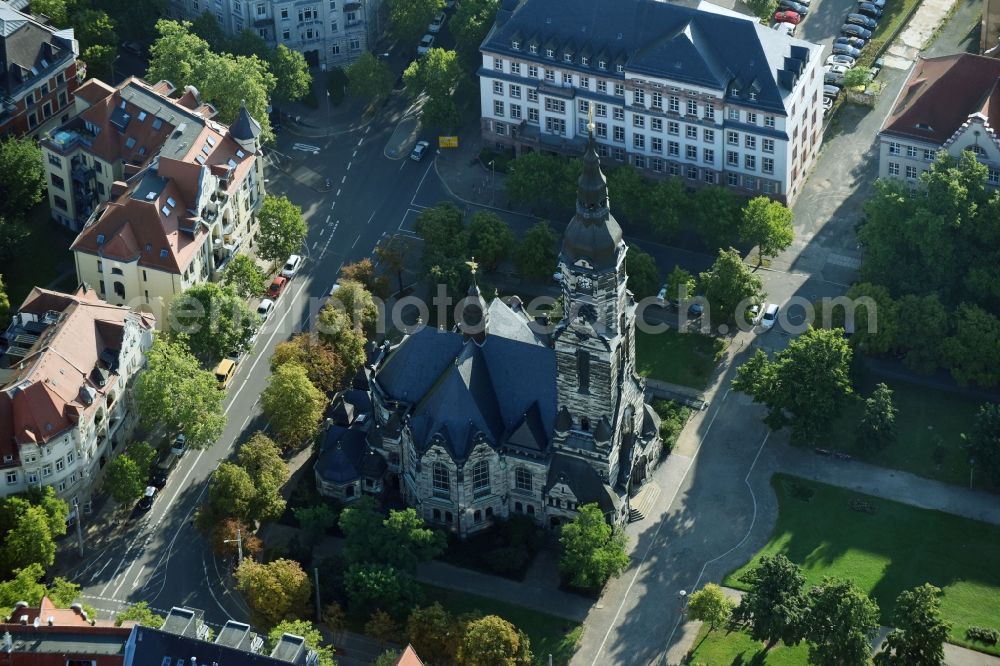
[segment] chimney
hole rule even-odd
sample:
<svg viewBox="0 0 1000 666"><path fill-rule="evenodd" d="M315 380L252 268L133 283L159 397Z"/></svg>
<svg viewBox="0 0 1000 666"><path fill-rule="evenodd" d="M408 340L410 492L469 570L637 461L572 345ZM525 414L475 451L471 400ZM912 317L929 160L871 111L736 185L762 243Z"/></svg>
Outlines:
<svg viewBox="0 0 1000 666"><path fill-rule="evenodd" d="M52 626L54 625L54 616L49 615L47 619L47 625L51 627Z"/></svg>

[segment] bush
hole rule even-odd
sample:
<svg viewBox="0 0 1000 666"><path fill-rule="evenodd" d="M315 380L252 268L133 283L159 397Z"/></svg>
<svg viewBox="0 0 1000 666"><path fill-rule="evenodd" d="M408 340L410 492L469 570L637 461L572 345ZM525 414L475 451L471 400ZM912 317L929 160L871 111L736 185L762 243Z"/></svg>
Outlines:
<svg viewBox="0 0 1000 666"><path fill-rule="evenodd" d="M971 626L966 631L966 638L970 640L980 642L989 645L996 645L1000 638L1000 632L994 629L975 626Z"/></svg>
<svg viewBox="0 0 1000 666"><path fill-rule="evenodd" d="M482 558L483 562L492 570L496 573L502 575L507 575L514 574L526 564L529 556L527 548L522 545L501 548L485 553Z"/></svg>
<svg viewBox="0 0 1000 666"><path fill-rule="evenodd" d="M659 433L663 442L663 456L669 454L672 450L680 433L689 417L691 410L682 404L668 400L659 400L653 403L653 407L661 420Z"/></svg>

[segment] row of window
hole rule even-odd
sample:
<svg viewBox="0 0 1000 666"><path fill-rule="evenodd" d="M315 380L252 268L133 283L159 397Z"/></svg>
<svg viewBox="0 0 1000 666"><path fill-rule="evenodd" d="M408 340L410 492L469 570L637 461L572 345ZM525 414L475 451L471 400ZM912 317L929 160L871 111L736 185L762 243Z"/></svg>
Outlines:
<svg viewBox="0 0 1000 666"><path fill-rule="evenodd" d="M432 489L437 496L449 496L451 491L451 479L449 470L442 462L432 464ZM471 471L473 490L476 494L489 494L490 487L489 463L485 461L480 461L474 464ZM525 467L517 467L515 471L515 487L519 490L532 491L532 478L530 472Z"/></svg>
<svg viewBox="0 0 1000 666"><path fill-rule="evenodd" d="M926 161L934 161L937 151L933 149L918 149L917 147L909 145L905 147L906 156L909 158L917 158L921 157ZM888 155L898 156L902 155L902 150L903 146L897 142L889 142L888 151Z"/></svg>
<svg viewBox="0 0 1000 666"><path fill-rule="evenodd" d="M47 463L42 466L40 472L42 478L46 478L52 475L53 471L60 472L64 470L67 464L72 464L75 458L72 452L66 455L65 461L62 457L53 463ZM10 470L6 472L6 484L11 485L18 483L18 470ZM29 484L38 483L38 470L33 470L26 473L26 477ZM70 484L76 480L76 473L73 473L70 478Z"/></svg>
<svg viewBox="0 0 1000 666"><path fill-rule="evenodd" d="M918 178L920 173L927 169L919 170L915 165L905 165L901 170L901 165L897 162L888 162L887 167L887 171L888 175L898 177L902 174L907 180L914 180ZM1000 169L990 168L988 170L987 183L992 186L996 186L1000 185Z"/></svg>

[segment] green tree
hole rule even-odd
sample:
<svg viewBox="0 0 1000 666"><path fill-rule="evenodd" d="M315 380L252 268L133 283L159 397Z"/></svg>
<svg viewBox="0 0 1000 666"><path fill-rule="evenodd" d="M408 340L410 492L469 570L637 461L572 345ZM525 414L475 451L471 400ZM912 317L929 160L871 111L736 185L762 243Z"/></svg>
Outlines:
<svg viewBox="0 0 1000 666"><path fill-rule="evenodd" d="M151 46L149 65L145 78L149 81L168 80L180 89L189 84L196 85L196 73L201 63L207 60L211 54L209 43L191 31L191 23L161 19L156 22L156 31L159 36Z"/></svg>
<svg viewBox="0 0 1000 666"><path fill-rule="evenodd" d="M482 59L479 48L494 23L500 0L467 0L460 4L449 22L449 28L455 40L455 48L466 71L473 72L481 65Z"/></svg>
<svg viewBox="0 0 1000 666"><path fill-rule="evenodd" d="M42 201L45 194L45 174L41 150L31 137L20 138L8 137L0 141L0 216L16 220L22 219L26 211Z"/></svg>
<svg viewBox="0 0 1000 666"><path fill-rule="evenodd" d="M322 538L329 528L337 523L337 515L327 504L315 504L317 505L298 507L293 510L293 514L300 525L306 542L310 547L314 545Z"/></svg>
<svg viewBox="0 0 1000 666"><path fill-rule="evenodd" d="M892 390L884 383L879 383L875 388L871 396L866 399L864 413L857 429L856 440L859 445L869 450L878 450L884 448L896 439L895 419L898 411L894 405Z"/></svg>
<svg viewBox="0 0 1000 666"><path fill-rule="evenodd" d="M302 333L294 336L288 341L277 343L270 360L271 371L274 372L278 367L290 363L304 367L311 383L322 392L327 393L342 387L346 374L344 363L330 344L323 342L316 334Z"/></svg>
<svg viewBox="0 0 1000 666"><path fill-rule="evenodd" d="M620 575L628 565L629 559L626 549L627 538L622 532L612 530L597 504L587 504L580 507L578 515L562 527L559 539L563 550L558 564L562 576L574 587L589 590L599 590L613 577Z"/></svg>
<svg viewBox="0 0 1000 666"><path fill-rule="evenodd" d="M735 607L735 603L727 597L720 587L713 583L708 583L700 590L692 594L688 600L687 615L690 619L699 620L709 625L710 630L714 630L727 623Z"/></svg>
<svg viewBox="0 0 1000 666"><path fill-rule="evenodd" d="M464 271L464 264L470 257L468 233L463 223L463 212L450 202L446 202L422 211L416 218L415 231L425 240L422 255L422 269L426 276L439 275L443 273L453 275L455 280L445 282L455 295L461 288L461 276Z"/></svg>
<svg viewBox="0 0 1000 666"><path fill-rule="evenodd" d="M279 101L288 102L299 100L303 98L309 93L312 82L308 64L300 51L288 49L284 44L278 44L276 48L271 51L266 61L275 79L275 84L273 90L274 98Z"/></svg>
<svg viewBox="0 0 1000 666"><path fill-rule="evenodd" d="M68 27L68 9L66 0L31 0L31 9L32 13L45 15L50 18L52 23L59 28L63 28Z"/></svg>
<svg viewBox="0 0 1000 666"><path fill-rule="evenodd" d="M444 536L439 532L429 529L414 509L393 510L384 518L376 512L373 503L364 497L342 511L339 521L339 525L345 536L344 554L349 562L372 563L390 566L395 570L409 574L414 573L419 563L432 559L443 552L445 545Z"/></svg>
<svg viewBox="0 0 1000 666"><path fill-rule="evenodd" d="M421 119L426 126L450 129L457 126L460 120L454 96L454 89L462 74L455 51L449 51L439 48L431 48L429 52L420 58L411 62L404 72L403 77L408 94L415 98L426 93L426 98L421 109ZM418 4L429 0L399 0L407 3Z"/></svg>
<svg viewBox="0 0 1000 666"><path fill-rule="evenodd" d="M608 195L616 216L621 218L623 222L631 223L638 227L647 228L655 210L655 190L648 179L643 176L638 170L630 166L620 166L609 171L607 178Z"/></svg>
<svg viewBox="0 0 1000 666"><path fill-rule="evenodd" d="M268 56L269 49L265 41L255 32L248 28L244 28L240 33L235 36L228 39L225 50L235 55L241 55L246 56L255 55L259 58L266 60Z"/></svg>
<svg viewBox="0 0 1000 666"><path fill-rule="evenodd" d="M231 462L222 462L210 476L207 498L199 509L197 526L207 533L214 529L227 517L233 517L245 522L250 522L257 491L251 478L245 469Z"/></svg>
<svg viewBox="0 0 1000 666"><path fill-rule="evenodd" d="M145 601L141 601L127 607L126 609L118 613L115 618L115 625L120 626L127 621L133 621L143 626L154 628L160 628L164 622L165 618L153 612Z"/></svg>
<svg viewBox="0 0 1000 666"><path fill-rule="evenodd" d="M334 651L332 647L324 643L322 634L309 620L283 620L273 627L268 633L269 651L271 651L285 633L299 636L305 639L305 644L308 649L315 651L318 656L318 666L335 666Z"/></svg>
<svg viewBox="0 0 1000 666"><path fill-rule="evenodd" d="M861 66L856 66L848 69L844 75L844 85L847 87L852 87L863 86L869 81L870 73L868 68Z"/></svg>
<svg viewBox="0 0 1000 666"><path fill-rule="evenodd" d="M340 309L326 305L322 308L317 318L317 331L320 340L329 345L340 359L345 369L345 377L352 378L365 362L366 356L365 348L366 339L363 333L357 332L349 316Z"/></svg>
<svg viewBox="0 0 1000 666"><path fill-rule="evenodd" d="M558 237L546 221L539 221L527 231L518 245L515 254L515 261L520 272L526 277L533 280L542 280L550 277L556 268L558 259L558 252L557 247Z"/></svg>
<svg viewBox="0 0 1000 666"><path fill-rule="evenodd" d="M742 211L742 224L740 230L740 237L742 241L756 246L758 250L758 265L762 264L764 256L773 257L791 245L794 235L792 224L792 212L783 204L764 196L758 196L747 202Z"/></svg>
<svg viewBox="0 0 1000 666"><path fill-rule="evenodd" d="M562 216L571 214L576 196L576 183L582 168L580 160L567 160L538 152L531 152L517 157L509 164L505 187L509 198L513 202L529 206L533 211L553 213Z"/></svg>
<svg viewBox="0 0 1000 666"><path fill-rule="evenodd" d="M118 27L119 32L123 38L146 44L150 43L155 37L154 29L157 19L165 15L167 11L167 0L145 0L139 3L132 0L101 0L100 5L109 15Z"/></svg>
<svg viewBox="0 0 1000 666"><path fill-rule="evenodd" d="M226 356L231 352L248 348L250 339L253 335L258 318L248 305L244 297L240 296L232 286L220 287L217 283L206 282L192 286L174 298L170 305L169 322L171 330L183 333L188 347L195 356L211 364Z"/></svg>
<svg viewBox="0 0 1000 666"><path fill-rule="evenodd" d="M364 629L364 634L374 639L383 647L388 643L396 640L399 634L399 629L392 617L384 611L380 610L376 610L365 624Z"/></svg>
<svg viewBox="0 0 1000 666"><path fill-rule="evenodd" d="M142 497L148 475L148 468L144 470L140 468L132 458L123 454L111 461L106 472L105 484L115 501L123 505L132 503Z"/></svg>
<svg viewBox="0 0 1000 666"><path fill-rule="evenodd" d="M373 662L371 666L396 666L398 660L401 654L399 650L388 649L379 654Z"/></svg>
<svg viewBox="0 0 1000 666"><path fill-rule="evenodd" d="M81 53L94 46L103 46L113 49L117 46L118 40L115 23L105 10L99 9L83 8L75 12L72 21L75 37L78 41ZM88 62L88 73L90 64L92 63Z"/></svg>
<svg viewBox="0 0 1000 666"><path fill-rule="evenodd" d="M732 385L735 390L743 392L768 408L768 414L764 420L774 431L787 425L792 427L792 441L797 444L808 444L827 431L852 392L850 377L851 351L841 329L830 330L810 328L808 332L792 340L786 349L777 353L772 362L761 349L738 369Z"/></svg>
<svg viewBox="0 0 1000 666"><path fill-rule="evenodd" d="M528 637L508 621L496 615L488 615L469 624L458 650L457 661L462 666L528 666L534 662Z"/></svg>
<svg viewBox="0 0 1000 666"><path fill-rule="evenodd" d="M211 50L217 52L222 49L226 40L226 35L216 17L210 11L205 10L192 20L190 28L191 32L207 42Z"/></svg>
<svg viewBox="0 0 1000 666"><path fill-rule="evenodd" d="M393 74L389 66L375 55L366 51L352 64L346 68L349 89L352 95L368 101L375 101L389 95L393 85Z"/></svg>
<svg viewBox="0 0 1000 666"><path fill-rule="evenodd" d="M958 306L954 316L955 330L953 335L945 340L942 352L949 365L952 376L961 386L973 383L985 388L994 386L1000 383L1000 320L995 315L976 305L963 303Z"/></svg>
<svg viewBox="0 0 1000 666"><path fill-rule="evenodd" d="M657 236L662 239L668 240L674 237L681 225L681 221L689 216L690 197L685 186L680 178L668 177L658 182L653 186L652 203L653 212L650 219L650 229Z"/></svg>
<svg viewBox="0 0 1000 666"><path fill-rule="evenodd" d="M972 425L971 432L963 435L971 458L975 461L974 465L985 473L994 485L1000 485L1000 405L993 403L986 403L981 405Z"/></svg>
<svg viewBox="0 0 1000 666"><path fill-rule="evenodd" d="M690 209L692 221L697 232L702 238L709 248L723 248L735 243L740 236L741 214L740 199L724 186L710 186L698 190L691 199Z"/></svg>
<svg viewBox="0 0 1000 666"><path fill-rule="evenodd" d="M746 0L746 4L748 9L763 22L769 23L773 15L777 9L778 0Z"/></svg>
<svg viewBox="0 0 1000 666"><path fill-rule="evenodd" d="M733 612L734 621L747 627L753 640L766 641L768 650L781 640L788 645L795 645L802 639L802 621L807 608L806 599L802 589L805 579L798 566L781 554L773 556L762 556L758 565L743 574L739 580L749 586L749 590L744 594L739 604Z"/></svg>
<svg viewBox="0 0 1000 666"><path fill-rule="evenodd" d="M944 663L943 643L947 640L951 625L942 618L940 606L941 590L928 582L918 587L901 592L895 602L893 618L893 629L886 638L883 648L874 658L875 666L939 666Z"/></svg>
<svg viewBox="0 0 1000 666"><path fill-rule="evenodd" d="M901 337L898 322L898 306L884 286L868 283L859 283L851 286L846 295L853 307L853 322L846 322L844 318L846 314L842 308L834 308L832 315L832 326L853 331L851 342L855 348L867 354L878 355L887 353L897 346L897 339Z"/></svg>
<svg viewBox="0 0 1000 666"><path fill-rule="evenodd" d="M274 627L280 623L295 617L309 605L312 589L309 577L298 562L287 559L278 559L264 564L245 558L236 570L236 584L250 608L255 624L265 627Z"/></svg>
<svg viewBox="0 0 1000 666"><path fill-rule="evenodd" d="M33 563L13 571L10 579L0 581L0 616L5 618L9 616L14 605L19 601L24 601L35 608L40 604L42 597L47 596L58 608L67 608L80 599L80 586L61 577L55 577L49 585L44 584L45 568L39 563ZM92 616L97 612L85 605L86 612Z"/></svg>
<svg viewBox="0 0 1000 666"><path fill-rule="evenodd" d="M307 372L303 367L292 364L286 364L279 367L270 377L268 386L261 394L262 412L269 419L277 440L285 449L294 449L317 433L326 402L324 394L310 382Z"/></svg>
<svg viewBox="0 0 1000 666"><path fill-rule="evenodd" d="M420 589L410 576L388 565L372 564L351 564L344 575L344 586L352 614L359 619L369 617L377 610L383 610L392 615L401 615L420 598Z"/></svg>
<svg viewBox="0 0 1000 666"><path fill-rule="evenodd" d="M265 195L258 215L259 227L257 238L257 254L266 261L275 262L284 262L287 257L300 249L307 233L308 229L300 208L283 196Z"/></svg>
<svg viewBox="0 0 1000 666"><path fill-rule="evenodd" d="M81 59L87 64L87 74L93 78L100 78L106 80L113 80L114 76L114 65L117 55L117 49L114 45L96 44L81 50Z"/></svg>
<svg viewBox="0 0 1000 666"><path fill-rule="evenodd" d="M3 275L0 273L0 326L6 327L9 317L10 307L10 303L8 295L6 291L6 287L3 281Z"/></svg>
<svg viewBox="0 0 1000 666"><path fill-rule="evenodd" d="M515 244L514 235L505 221L496 214L489 211L478 211L472 217L467 228L469 253L482 266L488 270L494 270L503 261L509 257Z"/></svg>
<svg viewBox="0 0 1000 666"><path fill-rule="evenodd" d="M659 274L654 257L633 244L630 248L626 258L628 279L628 286L638 300L657 295L659 288Z"/></svg>
<svg viewBox="0 0 1000 666"><path fill-rule="evenodd" d="M350 318L355 332L362 333L367 337L374 336L379 316L379 308L372 295L361 283L342 278L338 282L338 290L329 298L327 307L334 307L342 309Z"/></svg>
<svg viewBox="0 0 1000 666"><path fill-rule="evenodd" d="M709 271L700 274L700 281L710 308L711 320L726 323L733 322L738 314L743 312L749 304L760 302L764 295L762 279L751 271L736 249L730 248L726 250L720 250L716 259Z"/></svg>
<svg viewBox="0 0 1000 666"><path fill-rule="evenodd" d="M13 526L6 530L0 550L0 563L4 571L12 571L23 568L35 563L48 567L54 563L56 548L48 517L44 509L20 498L7 498L2 507L6 510L13 510Z"/></svg>
<svg viewBox="0 0 1000 666"><path fill-rule="evenodd" d="M232 258L224 270L222 276L222 285L231 286L240 297L247 299L262 294L266 288L267 284L265 276L251 256L240 254Z"/></svg>
<svg viewBox="0 0 1000 666"><path fill-rule="evenodd" d="M444 7L444 0L388 0L389 10L390 32L397 41L404 44L415 44L425 32L434 15Z"/></svg>
<svg viewBox="0 0 1000 666"><path fill-rule="evenodd" d="M240 447L237 459L239 466L246 471L253 484L256 491L247 517L252 520L263 521L277 519L285 510L285 501L279 492L291 473L281 455L281 450L275 442L262 432L257 432Z"/></svg>
<svg viewBox="0 0 1000 666"><path fill-rule="evenodd" d="M919 335L902 336L897 334L897 345L905 350L903 360L905 366L920 373L929 374L937 369L941 360L941 349L948 334L949 326L949 315L937 294L922 296L907 294L896 301L897 331L919 331Z"/></svg>
<svg viewBox="0 0 1000 666"><path fill-rule="evenodd" d="M848 580L825 578L822 584L811 589L808 594L809 607L805 615L805 637L809 642L809 662L818 666L865 666L870 663L871 643L879 627L879 609L877 604Z"/></svg>
<svg viewBox="0 0 1000 666"><path fill-rule="evenodd" d="M216 378L211 373L203 370L182 340L171 340L159 335L146 355L147 363L146 368L137 381L134 395L142 426L150 430L159 425L165 426L169 432L185 432L189 447L202 448L214 442L221 436L226 420L222 405L224 392L218 390Z"/></svg>
<svg viewBox="0 0 1000 666"><path fill-rule="evenodd" d="M697 284L694 278L689 272L676 264L674 268L667 278L667 298L673 301L678 301L693 298L696 292Z"/></svg>
<svg viewBox="0 0 1000 666"><path fill-rule="evenodd" d="M463 636L457 629L457 621L439 602L429 606L412 609L406 623L406 638L420 657L428 664L453 663L457 654L458 644Z"/></svg>

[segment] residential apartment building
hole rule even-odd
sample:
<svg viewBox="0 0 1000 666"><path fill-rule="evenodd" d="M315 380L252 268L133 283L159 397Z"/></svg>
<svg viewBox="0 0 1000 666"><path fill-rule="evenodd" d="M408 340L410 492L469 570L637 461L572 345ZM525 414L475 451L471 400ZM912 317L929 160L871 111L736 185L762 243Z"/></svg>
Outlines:
<svg viewBox="0 0 1000 666"><path fill-rule="evenodd" d="M123 447L137 424L131 397L131 383L144 364L144 352L151 346L154 318L126 307L104 303L93 289L83 286L74 294L65 294L36 287L24 301L4 335L6 348L0 370L0 497L20 492L32 487L53 486L57 495L72 504L76 499L86 513L93 485L101 478L102 469Z"/></svg>
<svg viewBox="0 0 1000 666"><path fill-rule="evenodd" d="M168 13L174 17L192 20L207 11L215 17L221 29L227 34L236 35L247 29L257 33L271 48L281 43L290 49L302 52L310 66L325 70L336 66L343 67L355 61L361 53L371 48L377 40L384 23L383 0L171 0Z"/></svg>
<svg viewBox="0 0 1000 666"><path fill-rule="evenodd" d="M600 155L651 173L685 178L691 184L723 184L747 194L762 193L790 203L796 198L818 153L822 135L822 47L784 35L742 15L706 5L692 8L651 0L580 0L569 13L561 0L504 0L495 24L481 46L481 128L484 140L519 151L540 150L578 154L586 142L588 122L593 121Z"/></svg>
<svg viewBox="0 0 1000 666"><path fill-rule="evenodd" d="M243 108L231 128L214 121L215 108L202 102L192 86L176 99L173 85L163 80L152 86L133 77L114 89L97 80L88 81L77 94L81 113L41 143L52 215L58 222L80 232L72 246L79 282L92 285L107 302L132 305L154 313L162 322L166 307L175 295L193 285L214 278L232 257L250 245L257 226L255 215L265 193L259 123Z"/></svg>
<svg viewBox="0 0 1000 666"><path fill-rule="evenodd" d="M80 52L72 29L59 30L43 23L37 18L16 9L10 4L0 1L0 137L7 135L21 136L37 134L67 120L78 83L76 58Z"/></svg>
<svg viewBox="0 0 1000 666"><path fill-rule="evenodd" d="M930 58L918 57L879 133L879 177L896 177L915 183L921 173L929 169L942 149L957 158L964 151L972 151L979 161L988 166L988 184L993 187L1000 186L1000 141L993 123L1000 123L1000 59L964 53Z"/></svg>

